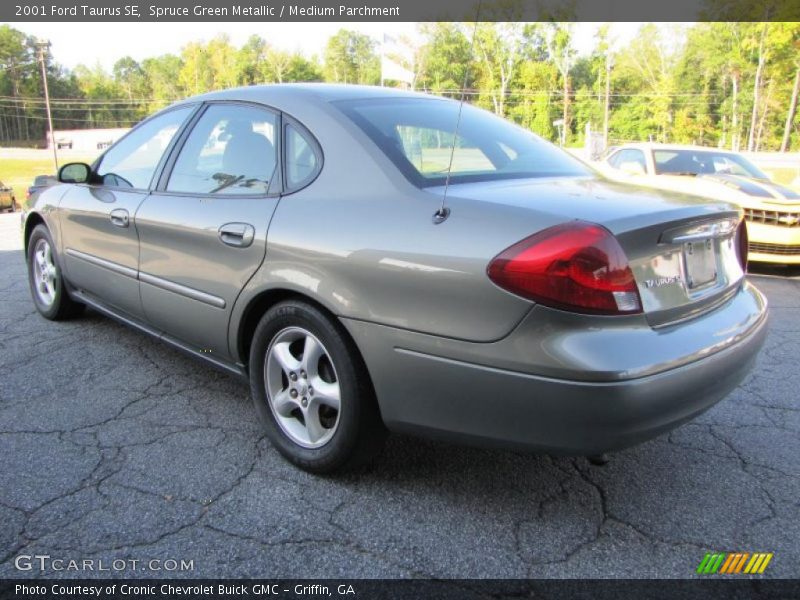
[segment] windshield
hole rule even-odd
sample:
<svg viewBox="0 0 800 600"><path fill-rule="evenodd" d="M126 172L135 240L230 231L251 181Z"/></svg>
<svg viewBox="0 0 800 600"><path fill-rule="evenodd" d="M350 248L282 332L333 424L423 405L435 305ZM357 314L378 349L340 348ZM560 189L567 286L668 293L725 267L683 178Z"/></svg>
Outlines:
<svg viewBox="0 0 800 600"><path fill-rule="evenodd" d="M379 99L340 101L334 103L370 138L410 181L419 187L437 186L445 183L449 166L459 108L458 103L434 98L391 98ZM530 132L492 114L468 105L464 105L452 160L451 183L459 183L505 179L540 177L586 176L591 172L576 159Z"/></svg>
<svg viewBox="0 0 800 600"><path fill-rule="evenodd" d="M712 174L728 174L761 179L769 179L766 175L742 156L732 153L695 150L667 149L663 150L654 150L653 155L657 174L684 174L689 175Z"/></svg>

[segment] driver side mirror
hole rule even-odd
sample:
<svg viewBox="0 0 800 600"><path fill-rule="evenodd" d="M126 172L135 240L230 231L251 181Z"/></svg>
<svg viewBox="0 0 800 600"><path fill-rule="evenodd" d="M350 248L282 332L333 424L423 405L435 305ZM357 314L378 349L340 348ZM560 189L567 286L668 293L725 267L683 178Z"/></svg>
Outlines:
<svg viewBox="0 0 800 600"><path fill-rule="evenodd" d="M84 163L79 163L69 163L60 167L58 174L58 181L62 183L85 183L89 182L91 174L91 170L90 166Z"/></svg>

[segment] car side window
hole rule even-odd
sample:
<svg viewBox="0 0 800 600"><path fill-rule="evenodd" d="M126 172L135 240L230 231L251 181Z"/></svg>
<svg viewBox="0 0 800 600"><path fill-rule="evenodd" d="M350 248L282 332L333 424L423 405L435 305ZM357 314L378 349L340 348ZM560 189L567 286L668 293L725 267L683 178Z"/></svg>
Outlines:
<svg viewBox="0 0 800 600"><path fill-rule="evenodd" d="M644 153L640 150L636 149L623 149L616 154L615 158L615 162L612 166L619 168L626 163L635 163L640 165L643 173L647 171Z"/></svg>
<svg viewBox="0 0 800 600"><path fill-rule="evenodd" d="M168 111L156 116L137 127L104 154L95 170L95 176L103 186L139 189L148 189L156 169L164 153L177 131L195 108L191 106Z"/></svg>
<svg viewBox="0 0 800 600"><path fill-rule="evenodd" d="M208 107L190 133L178 156L166 187L166 191L201 194L240 195L266 195L277 164L275 145L277 118L275 114L265 109L240 105L215 104Z"/></svg>
<svg viewBox="0 0 800 600"><path fill-rule="evenodd" d="M286 184L288 188L293 189L301 187L316 175L319 163L319 159L313 142L308 139L300 129L290 123L285 126L285 166Z"/></svg>

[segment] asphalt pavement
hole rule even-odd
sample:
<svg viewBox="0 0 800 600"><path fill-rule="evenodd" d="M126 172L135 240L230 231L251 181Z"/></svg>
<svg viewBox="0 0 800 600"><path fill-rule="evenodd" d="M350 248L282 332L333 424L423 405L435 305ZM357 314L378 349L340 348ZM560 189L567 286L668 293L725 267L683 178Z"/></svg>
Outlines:
<svg viewBox="0 0 800 600"><path fill-rule="evenodd" d="M612 455L607 466L591 466L587 460L474 449L393 435L373 469L344 477L320 477L303 473L285 462L264 438L245 385L93 312L70 322L52 323L37 315L29 295L17 215L0 215L0 577L69 577L108 576L101 564L117 576L226 577L550 577L691 577L706 552L774 552L764 576L800 578L800 270L763 269L750 277L770 298L770 333L754 371L732 395L690 424L643 445ZM94 570L72 571L69 560L90 561Z"/></svg>

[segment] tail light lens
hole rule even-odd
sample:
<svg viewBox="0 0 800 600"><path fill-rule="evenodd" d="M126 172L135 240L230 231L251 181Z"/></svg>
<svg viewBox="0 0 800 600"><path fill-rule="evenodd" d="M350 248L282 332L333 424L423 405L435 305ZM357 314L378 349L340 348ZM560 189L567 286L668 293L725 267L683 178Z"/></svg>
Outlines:
<svg viewBox="0 0 800 600"><path fill-rule="evenodd" d="M642 308L639 292L625 253L614 236L602 226L578 221L552 227L531 236L508 248L492 260L487 271L489 277L495 284L508 291L545 305L577 312L614 315L640 313Z"/></svg>
<svg viewBox="0 0 800 600"><path fill-rule="evenodd" d="M749 244L748 236L747 232L746 221L742 220L739 225L735 237L735 241L738 259L742 268L743 272L747 271L748 262Z"/></svg>

